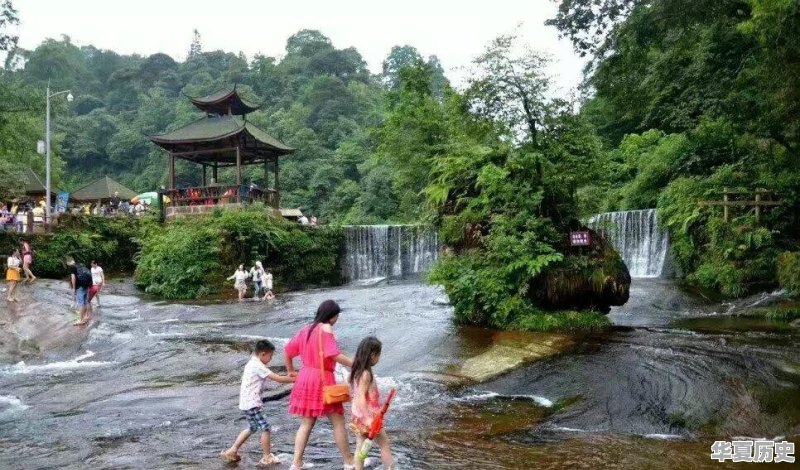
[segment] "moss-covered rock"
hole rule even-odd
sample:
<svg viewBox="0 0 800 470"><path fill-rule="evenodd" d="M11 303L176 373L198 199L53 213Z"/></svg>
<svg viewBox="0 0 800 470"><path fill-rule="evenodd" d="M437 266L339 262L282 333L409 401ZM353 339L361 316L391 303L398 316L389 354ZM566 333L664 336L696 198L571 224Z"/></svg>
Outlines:
<svg viewBox="0 0 800 470"><path fill-rule="evenodd" d="M591 245L587 247L564 247L565 257L561 264L535 279L530 292L537 303L546 309L577 310L593 310L607 313L611 306L623 305L628 301L631 276L620 256L614 249L599 233L590 230Z"/></svg>

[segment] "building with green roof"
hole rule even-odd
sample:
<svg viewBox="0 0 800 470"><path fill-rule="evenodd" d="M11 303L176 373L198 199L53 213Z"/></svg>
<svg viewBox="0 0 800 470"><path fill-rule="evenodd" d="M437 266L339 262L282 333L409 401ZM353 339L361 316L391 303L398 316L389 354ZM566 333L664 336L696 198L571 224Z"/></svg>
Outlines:
<svg viewBox="0 0 800 470"><path fill-rule="evenodd" d="M168 152L168 194L174 206L189 205L215 205L244 202L261 199L276 209L280 206L279 157L293 153L295 149L281 142L247 120L247 115L260 107L240 97L235 86L203 97L188 98L198 109L206 113L204 117L166 133L146 136L153 142ZM176 188L175 162L178 158L200 165L203 173L203 187ZM242 186L242 166L261 164L264 168L264 188L246 188ZM236 167L235 185L222 185L218 180L218 168ZM207 178L208 167L212 170L212 183ZM269 174L272 167L273 179Z"/></svg>

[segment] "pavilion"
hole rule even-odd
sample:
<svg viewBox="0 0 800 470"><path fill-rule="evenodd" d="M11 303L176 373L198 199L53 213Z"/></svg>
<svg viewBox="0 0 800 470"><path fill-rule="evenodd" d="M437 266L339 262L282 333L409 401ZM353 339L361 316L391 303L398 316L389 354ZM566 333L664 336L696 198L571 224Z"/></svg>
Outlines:
<svg viewBox="0 0 800 470"><path fill-rule="evenodd" d="M121 200L128 200L137 195L136 192L126 187L108 176L104 176L85 185L70 194L70 199L81 202L92 202L97 201L98 203L107 202L114 198L116 193Z"/></svg>
<svg viewBox="0 0 800 470"><path fill-rule="evenodd" d="M197 108L206 113L204 117L167 133L146 136L168 152L168 187L166 193L171 199L173 207L167 209L167 216L182 213L203 213L206 209L218 206L235 205L260 200L277 210L280 206L279 157L296 151L247 121L247 115L260 107L249 103L240 96L235 86L203 97L189 99ZM175 161L176 157L202 166L202 186L176 189ZM264 176L263 188L252 185L243 185L242 166L263 164ZM220 184L218 178L218 168L235 167L235 184ZM274 176L271 189L269 175L270 165ZM212 180L208 181L208 168L211 168Z"/></svg>
<svg viewBox="0 0 800 470"><path fill-rule="evenodd" d="M27 167L23 170L25 177L25 186L24 190L26 196L32 199L44 199L46 195L46 187L39 176L29 167ZM51 199L55 199L60 190L52 186L51 191Z"/></svg>

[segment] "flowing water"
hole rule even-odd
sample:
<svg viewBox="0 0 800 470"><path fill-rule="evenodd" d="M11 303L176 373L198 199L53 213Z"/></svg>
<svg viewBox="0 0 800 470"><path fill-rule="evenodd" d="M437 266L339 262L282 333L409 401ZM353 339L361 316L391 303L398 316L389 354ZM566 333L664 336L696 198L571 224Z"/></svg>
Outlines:
<svg viewBox="0 0 800 470"><path fill-rule="evenodd" d="M659 226L656 209L646 209L644 210L623 211L598 214L590 219L589 224L605 236L621 255L632 277L658 277L663 276L669 247L668 232Z"/></svg>
<svg viewBox="0 0 800 470"><path fill-rule="evenodd" d="M619 326L610 332L578 338L574 350L521 367L484 383L465 383L451 378L452 367L489 349L499 333L488 330L453 326L452 312L439 289L412 281L385 282L369 287L346 287L286 294L274 303L173 304L146 300L125 292L105 296L92 327L82 331L69 326L69 299L62 283L45 282L23 291L21 306L0 306L0 330L13 331L25 340L16 345L0 335L0 466L0 468L225 468L215 456L230 443L244 424L237 409L240 374L254 340L268 338L280 348L311 317L316 305L328 297L338 301L344 310L335 328L342 349L352 354L363 335L376 334L384 341L384 353L376 371L382 391L395 386L399 392L386 422L401 469L639 468L672 469L719 468L709 457L709 445L715 440L737 436L797 438L800 419L800 337L796 330L712 331L674 326L690 317L715 320L723 307L687 296L667 280L635 280L629 304L612 312L611 319ZM287 413L287 397L265 404L266 413L274 427L273 450L288 463L297 421ZM341 468L328 424L315 427L305 459L318 469ZM241 468L256 468L257 444L253 438L243 449ZM43 319L49 320L45 332L37 331ZM273 364L282 365L283 354L277 353Z"/></svg>
<svg viewBox="0 0 800 470"><path fill-rule="evenodd" d="M345 239L343 273L343 278L348 281L367 280L391 277L404 277L425 272L437 258L438 248L437 232L430 227L415 225L358 225L345 227Z"/></svg>

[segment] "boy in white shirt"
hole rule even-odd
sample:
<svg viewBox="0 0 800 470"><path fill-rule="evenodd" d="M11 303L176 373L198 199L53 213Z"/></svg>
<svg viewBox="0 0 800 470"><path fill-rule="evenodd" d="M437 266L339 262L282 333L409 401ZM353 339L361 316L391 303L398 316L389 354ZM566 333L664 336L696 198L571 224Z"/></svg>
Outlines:
<svg viewBox="0 0 800 470"><path fill-rule="evenodd" d="M250 436L254 432L261 431L260 442L264 455L257 465L272 465L280 462L271 452L270 431L270 424L262 414L262 404L261 391L267 379L281 383L291 383L295 381L295 376L284 376L276 374L267 367L272 358L275 348L273 344L265 340L259 340L255 346L255 352L246 365L243 372L240 391L239 408L247 418L250 427L239 434L231 448L220 453L220 457L228 462L236 462L241 460L238 450Z"/></svg>

